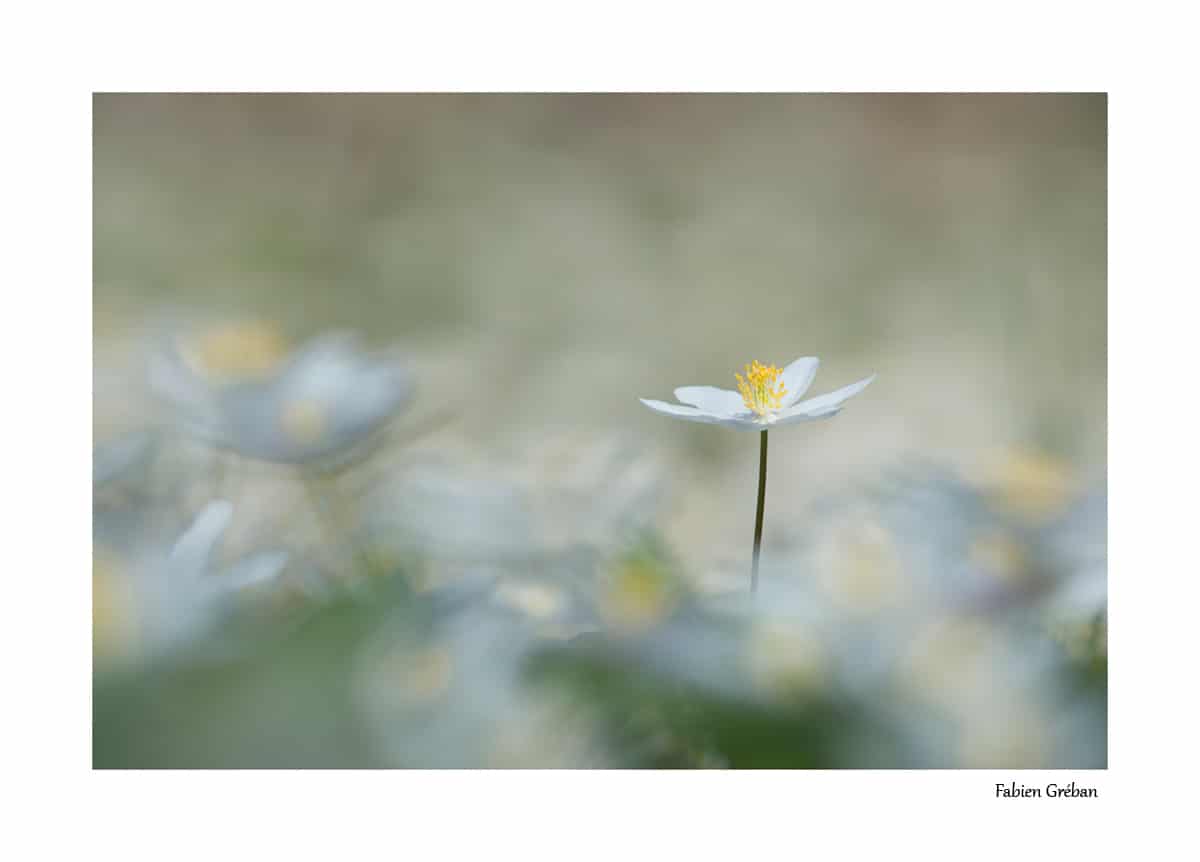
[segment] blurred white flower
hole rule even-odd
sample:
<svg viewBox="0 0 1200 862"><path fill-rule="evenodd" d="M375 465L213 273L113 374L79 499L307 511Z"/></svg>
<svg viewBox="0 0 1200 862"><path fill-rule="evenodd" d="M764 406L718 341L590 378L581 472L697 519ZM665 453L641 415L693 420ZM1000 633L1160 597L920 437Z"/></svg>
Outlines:
<svg viewBox="0 0 1200 862"><path fill-rule="evenodd" d="M629 438L595 431L545 431L519 441L511 451L504 454L504 461L513 482L521 488L538 525L540 539L548 548L561 550L584 546L603 550L620 548L631 543L657 519L663 507L666 470L657 456Z"/></svg>
<svg viewBox="0 0 1200 862"><path fill-rule="evenodd" d="M1000 512L1029 523L1044 523L1064 512L1076 493L1075 481L1068 464L1047 454L1032 450L1014 450L997 459L980 478L980 484L991 502Z"/></svg>
<svg viewBox="0 0 1200 862"><path fill-rule="evenodd" d="M414 388L410 376L394 358L368 355L356 337L341 333L318 337L286 359L282 365L245 378L211 380L199 371L176 339L152 357L150 372L151 388L175 407L184 426L202 440L250 458L279 463L305 464L343 456L369 438L408 405Z"/></svg>
<svg viewBox="0 0 1200 862"><path fill-rule="evenodd" d="M639 634L647 632L667 619L681 602L682 594L678 581L656 560L643 554L634 554L620 560L599 579L597 601L600 616L614 632Z"/></svg>
<svg viewBox="0 0 1200 862"><path fill-rule="evenodd" d="M1026 528L996 511L978 488L962 480L956 472L928 464L915 464L886 476L871 505L872 516L887 533L910 598L906 603L911 609L936 614L947 608L993 612L1034 601L1044 586L1045 575L1035 539ZM833 534L844 516L836 505L822 517L809 518L808 528L814 541Z"/></svg>
<svg viewBox="0 0 1200 862"><path fill-rule="evenodd" d="M473 562L498 562L527 559L538 546L536 522L521 489L481 464L470 469L446 459L431 459L408 467L403 473L388 476L366 497L364 506L370 531L380 549L395 553L415 550L431 558Z"/></svg>
<svg viewBox="0 0 1200 862"><path fill-rule="evenodd" d="M135 541L161 517L163 508L155 494L152 465L155 457L156 440L149 432L139 431L124 434L97 444L93 450L93 499L92 504L93 538L119 545Z"/></svg>
<svg viewBox="0 0 1200 862"><path fill-rule="evenodd" d="M967 550L968 561L973 572L995 579L1007 592L1019 594L1023 590L1033 586L1038 574L1031 558L1031 549L1014 530L996 529L991 531L981 531L971 542Z"/></svg>
<svg viewBox="0 0 1200 862"><path fill-rule="evenodd" d="M375 540L397 552L408 546L431 558L527 567L531 562L576 552L613 553L633 543L655 521L662 508L665 471L658 458L630 440L605 434L544 431L540 435L506 440L485 454L448 450L425 452L399 472L374 472L371 487L361 494Z"/></svg>
<svg viewBox="0 0 1200 862"><path fill-rule="evenodd" d="M816 357L800 357L783 369L755 362L745 367L745 376L737 375L739 392L708 386L685 386L674 390L675 397L683 404L672 404L650 399L639 399L649 408L660 413L689 421L719 425L736 429L761 431L767 428L830 417L839 413L846 401L866 388L875 379L874 375L829 393L799 402L799 398L809 389L820 362Z"/></svg>
<svg viewBox="0 0 1200 862"><path fill-rule="evenodd" d="M812 553L816 579L832 602L849 614L869 616L899 611L917 599L911 580L907 577L898 545L898 540L870 507L862 506L821 524Z"/></svg>
<svg viewBox="0 0 1200 862"><path fill-rule="evenodd" d="M120 436L114 439L106 441L95 447L93 451L93 487L97 490L127 475L147 460L153 447L153 440L149 432L139 431Z"/></svg>
<svg viewBox="0 0 1200 862"><path fill-rule="evenodd" d="M493 600L502 606L509 608L530 619L541 621L551 620L563 614L568 605L569 597L563 588L541 583L514 580L501 582L497 585L493 594Z"/></svg>
<svg viewBox="0 0 1200 862"><path fill-rule="evenodd" d="M215 501L205 507L167 550L151 550L123 565L100 549L95 554L93 577L95 646L97 657L117 659L138 656L146 658L172 651L195 642L231 610L240 591L274 580L288 563L285 551L263 551L244 557L221 571L214 571L214 556L232 517L232 506L226 501Z"/></svg>
<svg viewBox="0 0 1200 862"><path fill-rule="evenodd" d="M424 633L402 614L377 629L366 639L357 656L353 684L358 708L378 753L394 766L425 768L479 767L486 764L499 727L520 715L526 693L521 683L522 667L533 641L527 629L514 619L500 617L475 607L442 618L432 632Z"/></svg>
<svg viewBox="0 0 1200 862"><path fill-rule="evenodd" d="M1057 522L1049 528L1047 542L1051 556L1059 572L1059 578L1048 601L1049 610L1054 617L1066 621L1089 621L1105 614L1107 609L1107 488L1103 487L1093 491L1081 499Z"/></svg>
<svg viewBox="0 0 1200 862"><path fill-rule="evenodd" d="M829 685L831 660L825 645L819 636L811 629L795 625L789 625L775 619L767 619L750 630L744 661L750 676L758 690L777 696L790 696L820 690Z"/></svg>

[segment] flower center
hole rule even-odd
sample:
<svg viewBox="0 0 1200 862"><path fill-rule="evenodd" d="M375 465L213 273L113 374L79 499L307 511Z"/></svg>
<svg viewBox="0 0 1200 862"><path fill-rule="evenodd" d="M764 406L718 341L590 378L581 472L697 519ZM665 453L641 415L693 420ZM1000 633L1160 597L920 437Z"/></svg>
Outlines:
<svg viewBox="0 0 1200 862"><path fill-rule="evenodd" d="M759 416L764 416L781 408L782 399L787 391L780 377L782 369L755 361L744 367L745 375L737 374L738 388L747 409Z"/></svg>
<svg viewBox="0 0 1200 862"><path fill-rule="evenodd" d="M185 356L196 370L208 377L218 380L263 376L274 370L283 360L287 351L285 340L281 332L272 324L249 321L222 325L194 335L183 345Z"/></svg>
<svg viewBox="0 0 1200 862"><path fill-rule="evenodd" d="M310 400L296 400L284 406L280 416L280 424L286 436L294 443L302 445L310 445L319 441L328 431L329 422L327 414L321 405Z"/></svg>

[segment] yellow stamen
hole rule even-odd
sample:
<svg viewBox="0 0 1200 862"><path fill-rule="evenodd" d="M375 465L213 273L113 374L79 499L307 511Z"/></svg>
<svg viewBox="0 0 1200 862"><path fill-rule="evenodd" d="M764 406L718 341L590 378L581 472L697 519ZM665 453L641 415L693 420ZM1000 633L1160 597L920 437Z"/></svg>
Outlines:
<svg viewBox="0 0 1200 862"><path fill-rule="evenodd" d="M787 391L780 377L782 369L755 361L744 367L745 375L736 374L739 391L747 408L760 417L781 409L782 399Z"/></svg>

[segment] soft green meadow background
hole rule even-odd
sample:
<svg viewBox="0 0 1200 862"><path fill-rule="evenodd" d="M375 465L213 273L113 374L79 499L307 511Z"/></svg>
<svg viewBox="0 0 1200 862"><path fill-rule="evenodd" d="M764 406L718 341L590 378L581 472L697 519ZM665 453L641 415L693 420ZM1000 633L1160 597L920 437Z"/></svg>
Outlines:
<svg viewBox="0 0 1200 862"><path fill-rule="evenodd" d="M689 578L734 588L748 561L758 451L754 435L668 420L641 407L637 397L666 398L681 384L734 385L733 373L753 359L783 365L802 354L822 357L813 395L877 372L878 380L832 421L803 425L772 435L763 560L800 542L814 508L903 464L934 464L975 488L1064 498L1103 483L1106 465L1106 98L1098 95L101 95L94 98L94 431L97 443L140 426L155 409L140 387L139 364L146 337L164 319L256 321L294 343L333 329L356 329L374 345L399 347L418 376L417 415L449 411L450 420L413 444L413 451L453 462L467 476L478 463L537 483L537 451L620 438L654 461L663 491L653 530ZM107 763L253 763L255 744L230 732L229 750L171 758L189 743L163 738L152 755L122 738ZM296 746L296 762L375 763L373 757L324 727L349 748Z"/></svg>
<svg viewBox="0 0 1200 862"><path fill-rule="evenodd" d="M669 398L672 387L695 382L733 387L733 373L752 358L781 365L802 354L823 357L814 393L878 372L878 382L839 419L780 436L772 452L770 530L791 505L904 455L934 456L967 470L986 469L1012 449L1049 454L1082 475L1104 474L1106 391L1106 101L1099 95L98 95L95 100L95 339L98 362L109 343L127 338L152 312L179 307L276 322L295 340L330 328L351 327L382 343L398 342L436 378L423 397L463 405L453 433L481 446L504 434L540 435L548 428L622 429L655 442L673 462L679 539L702 535L741 542L751 520L757 451L751 437L663 420L640 407L637 396Z"/></svg>

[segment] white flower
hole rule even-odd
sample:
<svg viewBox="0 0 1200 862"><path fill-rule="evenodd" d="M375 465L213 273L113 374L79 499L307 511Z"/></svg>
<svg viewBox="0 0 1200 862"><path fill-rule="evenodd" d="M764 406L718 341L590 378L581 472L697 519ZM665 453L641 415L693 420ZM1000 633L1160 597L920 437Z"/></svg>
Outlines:
<svg viewBox="0 0 1200 862"><path fill-rule="evenodd" d="M251 379L213 384L194 370L176 343L154 357L149 377L153 389L175 405L188 430L211 444L234 451L246 457L281 463L302 464L339 456L367 440L409 403L413 388L410 376L396 361L367 354L356 339L343 333L317 338L288 358L280 369Z"/></svg>
<svg viewBox="0 0 1200 862"><path fill-rule="evenodd" d="M128 657L138 654L148 658L182 649L202 639L232 611L241 592L276 580L288 562L288 553L276 550L255 552L221 569L217 564L218 548L232 518L232 504L220 499L206 505L181 534L166 548L154 546L143 549L124 566L111 558L102 550L97 553L93 576L94 594L93 621L97 636L97 651L109 658Z"/></svg>
<svg viewBox="0 0 1200 862"><path fill-rule="evenodd" d="M711 386L687 386L674 389L674 395L682 404L673 404L650 399L640 399L647 407L662 414L690 421L712 424L743 430L758 430L829 417L838 414L848 399L860 392L875 379L874 375L821 396L798 401L810 386L820 361L815 357L800 357L783 369L754 362L745 368L745 376L737 375L739 391L726 390Z"/></svg>
<svg viewBox="0 0 1200 862"><path fill-rule="evenodd" d="M1078 501L1066 515L1048 529L1046 543L1060 578L1048 600L1050 612L1056 617L1066 621L1092 620L1107 611L1107 487L1103 486L1094 490Z"/></svg>
<svg viewBox="0 0 1200 862"><path fill-rule="evenodd" d="M154 442L150 432L141 431L131 433L103 443L93 448L93 487L99 489L129 475L149 458Z"/></svg>

